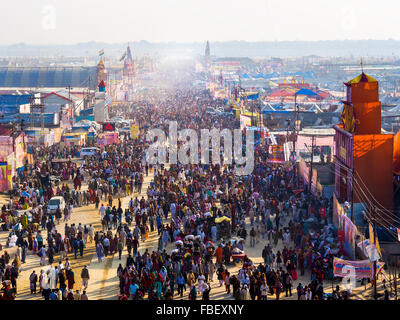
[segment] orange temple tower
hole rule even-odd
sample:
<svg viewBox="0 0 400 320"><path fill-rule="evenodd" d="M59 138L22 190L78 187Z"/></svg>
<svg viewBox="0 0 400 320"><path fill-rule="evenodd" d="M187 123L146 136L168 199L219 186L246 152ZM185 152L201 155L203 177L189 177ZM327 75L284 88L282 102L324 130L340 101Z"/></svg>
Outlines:
<svg viewBox="0 0 400 320"><path fill-rule="evenodd" d="M345 84L347 88L347 99L343 102L342 123L334 127L336 132L335 139L336 146L335 169L335 191L337 199L341 202L365 203L370 211L378 216L383 215L381 205L389 211L393 211L393 134L381 134L381 104L379 100L379 86L378 81L364 73ZM388 213L381 217L388 222Z"/></svg>

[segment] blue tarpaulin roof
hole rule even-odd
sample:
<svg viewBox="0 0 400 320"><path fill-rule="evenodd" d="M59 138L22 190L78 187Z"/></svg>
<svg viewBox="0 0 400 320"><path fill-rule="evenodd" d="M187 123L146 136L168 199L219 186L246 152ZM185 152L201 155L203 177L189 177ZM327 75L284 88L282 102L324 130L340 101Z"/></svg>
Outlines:
<svg viewBox="0 0 400 320"><path fill-rule="evenodd" d="M282 110L278 110L274 111L270 110L265 110L261 113L266 114L287 114L291 112L292 111Z"/></svg>
<svg viewBox="0 0 400 320"><path fill-rule="evenodd" d="M26 124L31 124L31 115L35 116L34 120L33 118L34 125L41 125L41 114L39 113L32 113L34 114L26 113L17 113L13 114L5 115L4 118L0 118L0 123L4 123L15 122L22 120L24 120ZM44 123L46 125L53 125L55 121L55 114L53 113L50 114L48 113L43 115Z"/></svg>
<svg viewBox="0 0 400 320"><path fill-rule="evenodd" d="M295 95L299 95L314 96L318 96L318 94L309 89L301 88L303 89L301 89L295 93L297 94Z"/></svg>
<svg viewBox="0 0 400 320"><path fill-rule="evenodd" d="M5 95L0 95L0 105L16 106L17 105L29 104L32 97L32 95L17 95L3 94Z"/></svg>
<svg viewBox="0 0 400 320"><path fill-rule="evenodd" d="M0 113L5 114L11 114L18 113L19 111L19 106L0 105Z"/></svg>
<svg viewBox="0 0 400 320"><path fill-rule="evenodd" d="M23 87L28 88L41 87L45 87L49 88L56 87L58 88L70 86L75 87L88 87L89 83L89 78L96 79L97 67L83 67L79 66L67 67L60 67L0 67L0 87ZM97 85L96 81L92 81L91 84L92 88Z"/></svg>
<svg viewBox="0 0 400 320"><path fill-rule="evenodd" d="M253 77L257 79L262 78L264 78L264 75L260 73L257 74L253 76Z"/></svg>
<svg viewBox="0 0 400 320"><path fill-rule="evenodd" d="M259 93L255 93L257 94L253 94L247 95L246 99L249 100L255 100L259 98Z"/></svg>
<svg viewBox="0 0 400 320"><path fill-rule="evenodd" d="M267 78L267 79L279 77L279 74L277 72L273 72L273 73L266 75L265 74L265 78Z"/></svg>

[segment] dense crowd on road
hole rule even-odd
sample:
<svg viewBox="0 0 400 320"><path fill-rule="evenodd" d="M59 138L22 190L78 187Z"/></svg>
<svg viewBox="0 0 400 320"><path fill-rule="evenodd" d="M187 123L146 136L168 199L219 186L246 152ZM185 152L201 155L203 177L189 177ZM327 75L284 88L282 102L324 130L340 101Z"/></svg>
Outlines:
<svg viewBox="0 0 400 320"><path fill-rule="evenodd" d="M296 290L298 300L328 299L323 284L333 280L332 264L334 255L341 255L343 250L337 243L337 233L329 223L333 204L319 195L312 195L298 178L292 165L278 164L269 161L268 143L260 142L255 149L255 168L251 174L243 177L235 175L235 165L169 165L165 164L149 165L146 161L145 153L150 142L145 140L147 129L160 128L167 132L169 121L177 121L179 129L240 128L235 116L218 116L205 113L207 107L223 107L223 101L213 99L208 92L187 89L168 91L156 90L149 99L136 101L132 113L125 111L123 117L134 118L141 128L137 139L121 139L119 143L107 146L95 155L78 161L80 148L56 146L34 149L33 164L27 164L19 175L16 187L10 194L10 203L2 207L2 228L9 233L7 247L18 246L16 257L10 257L4 249L0 259L0 279L5 287L4 292L16 291L18 275L28 254L37 255L43 269L30 275L30 289L32 294L41 293L46 300L68 299L88 299L86 292L90 277L86 265L81 271L82 293L75 286L75 275L70 261L84 256L86 245L94 243L98 264L111 255L121 260L117 273L119 280L119 300L142 299L168 300L183 297L186 291L190 300L209 300L214 281L226 290L227 297L238 300L275 298L280 300L281 295L292 296ZM69 223L75 207L94 206L98 211L101 228L96 230L92 225ZM48 211L49 200L55 195L65 198L65 207ZM155 231L159 242L152 250L139 250ZM262 259L256 264L246 252L256 247L263 248L256 254ZM339 289L328 298L344 299ZM298 276L310 275L308 282L300 283ZM151 180L147 188L143 188L145 178ZM122 199L128 197L128 206L123 207ZM123 262L122 257L126 252L127 258Z"/></svg>

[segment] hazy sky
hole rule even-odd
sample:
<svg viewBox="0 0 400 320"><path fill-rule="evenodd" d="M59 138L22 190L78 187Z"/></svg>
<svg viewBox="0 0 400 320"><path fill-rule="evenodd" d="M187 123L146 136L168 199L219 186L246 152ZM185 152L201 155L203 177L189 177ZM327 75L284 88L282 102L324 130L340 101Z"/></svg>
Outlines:
<svg viewBox="0 0 400 320"><path fill-rule="evenodd" d="M11 44L23 42L30 44L71 44L80 42L99 41L112 43L145 40L155 42L190 42L244 40L249 41L375 39L400 39L400 0L301 0L128 0L0 0L0 10L1 14L0 25L0 44Z"/></svg>

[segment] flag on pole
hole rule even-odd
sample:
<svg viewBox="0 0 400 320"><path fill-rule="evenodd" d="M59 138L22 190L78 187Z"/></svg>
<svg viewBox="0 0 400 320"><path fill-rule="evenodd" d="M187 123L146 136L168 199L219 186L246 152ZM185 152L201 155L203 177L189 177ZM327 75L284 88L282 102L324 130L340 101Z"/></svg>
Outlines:
<svg viewBox="0 0 400 320"><path fill-rule="evenodd" d="M104 54L104 49L103 49L99 51L99 56L103 56Z"/></svg>
<svg viewBox="0 0 400 320"><path fill-rule="evenodd" d="M382 256L379 242L378 238L377 236L376 238L374 233L372 224L369 224L369 229L370 239L375 245L378 252L380 256Z"/></svg>
<svg viewBox="0 0 400 320"><path fill-rule="evenodd" d="M123 55L120 59L120 61L123 61L125 58L127 54L126 50Z"/></svg>

